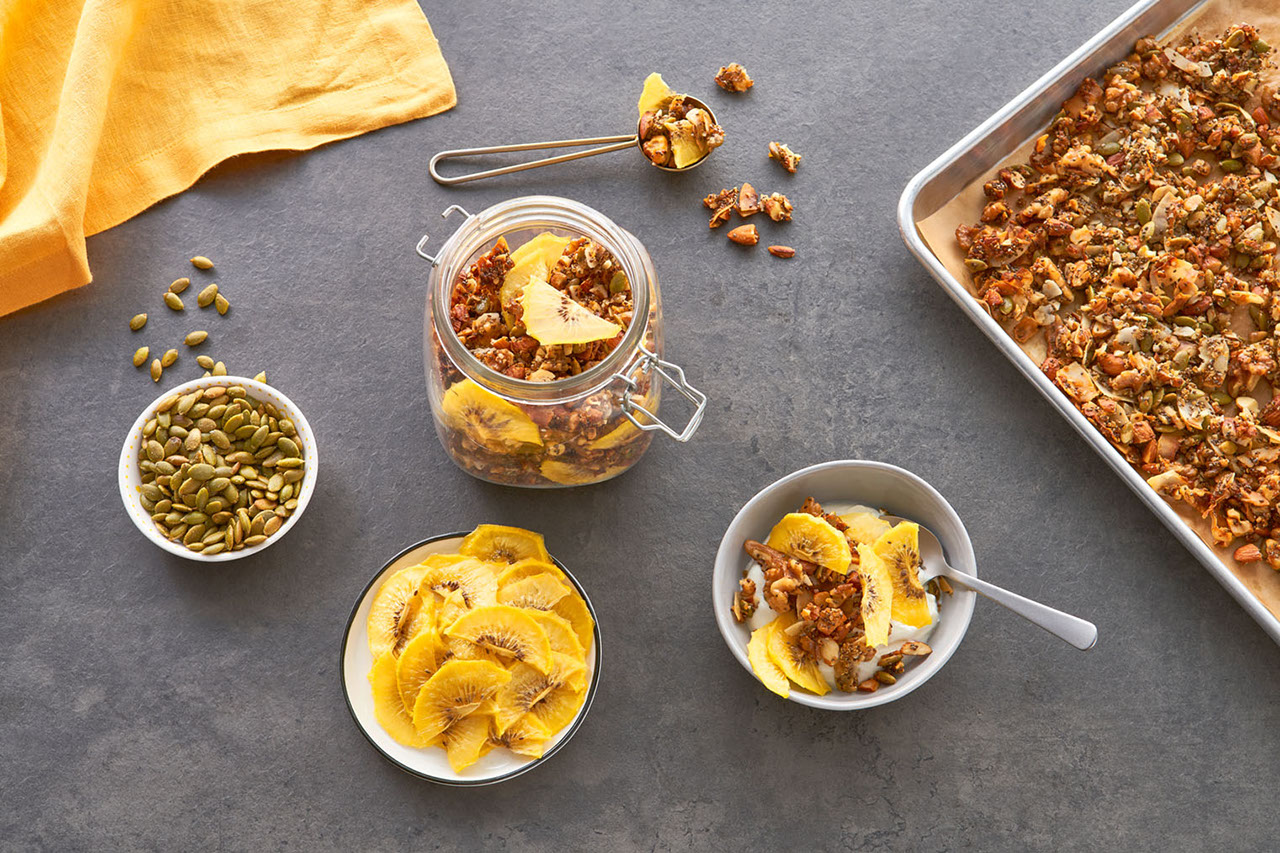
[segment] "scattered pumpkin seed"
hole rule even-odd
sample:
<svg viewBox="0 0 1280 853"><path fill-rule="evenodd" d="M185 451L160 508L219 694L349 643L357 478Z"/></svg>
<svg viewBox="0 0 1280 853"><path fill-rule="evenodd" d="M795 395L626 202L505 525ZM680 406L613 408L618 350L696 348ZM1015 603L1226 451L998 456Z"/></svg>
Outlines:
<svg viewBox="0 0 1280 853"><path fill-rule="evenodd" d="M208 339L208 332L203 330L199 330L188 333L183 341L188 347L193 347L203 343Z"/></svg>
<svg viewBox="0 0 1280 853"><path fill-rule="evenodd" d="M213 268L213 263L209 258L202 256L195 256L190 259L191 264L195 267L202 270L208 270Z"/></svg>
<svg viewBox="0 0 1280 853"><path fill-rule="evenodd" d="M150 368L150 375L154 382L158 382L161 377L163 368L160 359L153 359Z"/></svg>
<svg viewBox="0 0 1280 853"><path fill-rule="evenodd" d="M149 355L149 347L143 346L136 350L133 356L133 364L135 368L140 367L145 363Z"/></svg>
<svg viewBox="0 0 1280 853"><path fill-rule="evenodd" d="M176 349L168 349L161 357L160 362L162 367L168 367L173 365L177 361L179 354Z"/></svg>
<svg viewBox="0 0 1280 853"><path fill-rule="evenodd" d="M218 293L218 286L215 282L203 288L197 297L197 303L199 307L203 308L213 303Z"/></svg>
<svg viewBox="0 0 1280 853"><path fill-rule="evenodd" d="M191 282L190 278L182 277L173 281L169 287L170 292L177 294L180 294L188 288Z"/></svg>
<svg viewBox="0 0 1280 853"><path fill-rule="evenodd" d="M140 331L146 324L149 316L145 313L139 313L131 318L129 324L131 331Z"/></svg>
<svg viewBox="0 0 1280 853"><path fill-rule="evenodd" d="M220 292L214 296L214 304L217 311L220 315L225 315L231 306L229 302Z"/></svg>
<svg viewBox="0 0 1280 853"><path fill-rule="evenodd" d="M224 363L221 361L217 361L212 369L212 376L223 376L227 375L227 370Z"/></svg>
<svg viewBox="0 0 1280 853"><path fill-rule="evenodd" d="M197 356L197 362L199 366L207 370L211 369L214 366L215 362L213 358L207 355L202 354Z"/></svg>
<svg viewBox="0 0 1280 853"><path fill-rule="evenodd" d="M183 301L177 294L167 290L164 295L165 304L171 309L175 311L183 311L185 307Z"/></svg>

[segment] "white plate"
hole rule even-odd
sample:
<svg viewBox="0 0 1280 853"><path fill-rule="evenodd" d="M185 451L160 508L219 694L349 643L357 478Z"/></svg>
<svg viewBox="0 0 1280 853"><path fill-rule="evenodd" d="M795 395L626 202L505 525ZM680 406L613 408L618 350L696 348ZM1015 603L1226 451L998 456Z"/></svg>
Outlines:
<svg viewBox="0 0 1280 853"><path fill-rule="evenodd" d="M809 495L824 504L863 504L908 519L932 530L939 539L953 568L977 576L972 544L961 520L946 500L924 480L902 468L874 461L844 460L819 464L794 472L763 489L741 509L730 524L720 544L713 572L713 599L716 622L725 641L742 666L755 677L746 654L750 633L746 625L737 623L729 610L743 572L753 562L742 548L747 539L763 540L781 517L798 509ZM940 597L939 620L928 641L934 652L908 668L896 683L869 693L844 693L834 689L822 697L792 686L788 699L797 703L829 710L858 710L888 703L908 694L933 676L955 652L968 628L977 594L956 585L954 595Z"/></svg>
<svg viewBox="0 0 1280 853"><path fill-rule="evenodd" d="M567 743L583 722L593 702L599 681L600 627L594 608L583 587L559 560L551 558L573 584L585 603L594 623L593 641L586 658L589 680L586 698L573 721L553 736L541 758L531 759L517 755L504 748L496 748L459 774L451 768L444 749L438 747L414 748L399 743L389 736L376 719L368 675L373 663L367 636L367 617L373 597L385 579L396 572L417 564L432 553L455 553L466 533L448 533L412 545L390 560L372 579L361 594L348 621L343 637L340 663L343 691L351 714L361 732L384 757L410 774L438 783L457 786L482 786L507 780L541 765Z"/></svg>

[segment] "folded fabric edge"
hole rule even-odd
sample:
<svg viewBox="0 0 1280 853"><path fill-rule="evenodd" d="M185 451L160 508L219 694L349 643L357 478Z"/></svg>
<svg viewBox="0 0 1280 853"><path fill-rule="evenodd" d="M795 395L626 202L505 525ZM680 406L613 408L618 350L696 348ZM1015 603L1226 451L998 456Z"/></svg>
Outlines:
<svg viewBox="0 0 1280 853"><path fill-rule="evenodd" d="M56 250L25 262L19 266L0 272L0 320L4 316L47 300L90 283L92 276L82 257L78 255L64 242L60 242ZM39 289L31 288L32 281L43 283Z"/></svg>

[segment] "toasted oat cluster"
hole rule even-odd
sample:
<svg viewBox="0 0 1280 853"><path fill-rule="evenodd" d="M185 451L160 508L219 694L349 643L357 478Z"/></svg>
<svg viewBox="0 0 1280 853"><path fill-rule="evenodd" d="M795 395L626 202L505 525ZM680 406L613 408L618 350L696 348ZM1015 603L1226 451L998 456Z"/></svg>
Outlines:
<svg viewBox="0 0 1280 853"><path fill-rule="evenodd" d="M1243 23L1214 38L1191 37L1164 46L1147 37L1099 80L1085 79L1035 145L1028 162L1002 170L983 187L987 198L980 223L956 229L978 299L1022 343L1043 333L1048 352L1041 367L1115 447L1169 500L1187 503L1210 521L1213 539L1243 562L1263 560L1280 571L1280 401L1271 399L1277 368L1276 330L1280 309L1275 267L1280 227L1280 196L1274 171L1280 155L1280 99L1263 78L1272 51L1253 27Z"/></svg>

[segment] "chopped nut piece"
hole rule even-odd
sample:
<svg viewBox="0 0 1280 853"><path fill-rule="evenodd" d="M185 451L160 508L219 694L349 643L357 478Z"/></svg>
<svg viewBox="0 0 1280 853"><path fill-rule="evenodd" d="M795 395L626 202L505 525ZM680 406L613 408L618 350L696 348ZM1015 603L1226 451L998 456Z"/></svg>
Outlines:
<svg viewBox="0 0 1280 853"><path fill-rule="evenodd" d="M795 254L794 248L788 246L778 245L772 245L767 248L770 254L780 258L792 258Z"/></svg>
<svg viewBox="0 0 1280 853"><path fill-rule="evenodd" d="M762 199L762 205L767 215L775 222L788 221L792 219L793 206L787 197L779 193L774 193Z"/></svg>
<svg viewBox="0 0 1280 853"><path fill-rule="evenodd" d="M744 182L738 195L736 203L736 210L739 215L743 217L747 217L753 215L761 210L760 196L755 189L750 183Z"/></svg>
<svg viewBox="0 0 1280 853"><path fill-rule="evenodd" d="M895 676L883 670L881 670L874 673L875 680L882 684L887 685L895 684L897 680Z"/></svg>
<svg viewBox="0 0 1280 853"><path fill-rule="evenodd" d="M1256 562L1262 560L1263 556L1261 551L1257 545L1251 543L1240 546L1236 549L1233 556L1238 562L1245 563Z"/></svg>
<svg viewBox="0 0 1280 853"><path fill-rule="evenodd" d="M860 692L872 693L879 689L881 685L880 681L873 677L858 683L857 690Z"/></svg>
<svg viewBox="0 0 1280 853"><path fill-rule="evenodd" d="M736 62L720 68L715 78L715 82L723 89L730 92L744 92L753 86L754 82L743 67Z"/></svg>
<svg viewBox="0 0 1280 853"><path fill-rule="evenodd" d="M787 172L794 174L802 158L802 156L794 152L785 144L774 142L769 142L769 157L778 161Z"/></svg>
<svg viewBox="0 0 1280 853"><path fill-rule="evenodd" d="M728 238L732 241L741 245L755 246L759 240L759 234L754 224L748 224L732 229L728 234Z"/></svg>
<svg viewBox="0 0 1280 853"><path fill-rule="evenodd" d="M665 136L654 136L644 142L643 149L645 156L656 165L665 166L669 164L671 151L669 139Z"/></svg>
<svg viewBox="0 0 1280 853"><path fill-rule="evenodd" d="M898 652L899 655L908 656L925 656L931 654L932 648L926 643L919 641L906 641Z"/></svg>
<svg viewBox="0 0 1280 853"><path fill-rule="evenodd" d="M725 224L732 217L733 211L733 206L726 206L720 208L715 211L709 221L709 227L713 229Z"/></svg>

